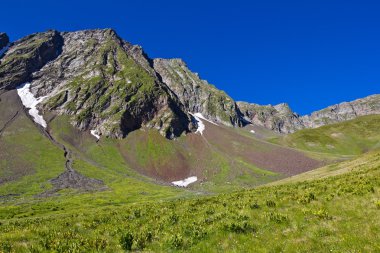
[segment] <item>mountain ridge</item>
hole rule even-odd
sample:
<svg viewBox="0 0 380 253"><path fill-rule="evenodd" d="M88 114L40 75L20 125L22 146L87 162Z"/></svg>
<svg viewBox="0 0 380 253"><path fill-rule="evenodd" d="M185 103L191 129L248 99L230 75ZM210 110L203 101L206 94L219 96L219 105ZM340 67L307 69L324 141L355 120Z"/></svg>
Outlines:
<svg viewBox="0 0 380 253"><path fill-rule="evenodd" d="M347 102L343 102L318 110L306 115L300 115L293 111L286 102L274 106L270 105L261 105L239 101L237 103L245 117L253 123L262 126L280 133L292 133L298 130L310 128L315 128L326 125L340 122L356 118L356 117L374 114L380 114L380 94L374 94L366 97Z"/></svg>
<svg viewBox="0 0 380 253"><path fill-rule="evenodd" d="M200 78L198 74L191 71L181 58L166 59L158 58L150 59L141 46L132 44L124 40L112 29L93 29L70 32L60 32L53 30L32 34L11 43L0 60L0 89L13 89L26 82L31 82L31 91L36 97L48 96L38 107L44 113L67 114L71 115L71 123L82 130L94 132L98 136L122 138L132 131L143 128L154 128L167 138L172 139L186 133L195 132L198 126L197 121L191 114L200 112L207 119L227 126L240 127L250 124L261 126L278 133L292 133L300 129L313 128L370 114L380 114L380 95L375 95L349 102L345 102L302 116L296 113L285 103L273 106L242 102L237 102L224 92ZM1 33L2 45L9 42L8 35Z"/></svg>

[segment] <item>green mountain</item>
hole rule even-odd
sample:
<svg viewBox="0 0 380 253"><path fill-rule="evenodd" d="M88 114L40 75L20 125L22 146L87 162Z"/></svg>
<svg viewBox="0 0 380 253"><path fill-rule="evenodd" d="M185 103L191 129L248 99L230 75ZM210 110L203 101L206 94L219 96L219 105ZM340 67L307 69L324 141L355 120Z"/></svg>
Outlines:
<svg viewBox="0 0 380 253"><path fill-rule="evenodd" d="M246 252L253 248L259 251L377 251L380 246L375 243L379 225L376 216L379 206L379 158L380 138L378 129L380 101L377 95L338 105L304 116L294 113L287 104L265 106L243 102L238 102L191 71L182 59L150 59L141 47L121 39L112 29L70 32L49 31L33 34L11 43L5 33L0 34L0 252L121 252L127 250L169 252L183 251L196 252ZM352 233L352 227L360 227L364 231L361 235Z"/></svg>

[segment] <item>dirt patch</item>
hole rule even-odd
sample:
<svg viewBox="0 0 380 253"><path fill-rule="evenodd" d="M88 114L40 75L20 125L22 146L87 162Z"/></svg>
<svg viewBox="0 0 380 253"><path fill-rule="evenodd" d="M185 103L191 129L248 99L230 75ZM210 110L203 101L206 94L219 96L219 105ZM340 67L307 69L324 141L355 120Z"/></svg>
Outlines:
<svg viewBox="0 0 380 253"><path fill-rule="evenodd" d="M101 180L94 179L90 178L88 178L73 170L74 171L66 171L60 175L58 177L51 180L50 181L56 189L60 190L61 189L72 188L77 189L92 190L95 188L99 188L99 187L104 185L103 181Z"/></svg>

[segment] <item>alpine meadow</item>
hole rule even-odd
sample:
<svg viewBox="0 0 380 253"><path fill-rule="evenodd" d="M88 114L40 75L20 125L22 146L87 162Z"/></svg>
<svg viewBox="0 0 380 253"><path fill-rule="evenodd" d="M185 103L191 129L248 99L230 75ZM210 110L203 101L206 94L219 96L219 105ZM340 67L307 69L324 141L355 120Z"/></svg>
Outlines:
<svg viewBox="0 0 380 253"><path fill-rule="evenodd" d="M380 97L378 84L370 95L339 103L302 115L296 112L286 103L264 105L241 101L205 80L181 58L151 58L141 46L130 43L114 29L88 29L83 25L83 29L49 30L33 33L12 41L12 30L0 34L0 252L301 252L380 252ZM227 51L225 56L232 66L244 63L230 60ZM263 85L256 91L264 93L271 90ZM326 91L326 97L335 97L334 91ZM233 75L220 70L220 75ZM236 90L245 88L236 84ZM239 40L232 47L239 47Z"/></svg>

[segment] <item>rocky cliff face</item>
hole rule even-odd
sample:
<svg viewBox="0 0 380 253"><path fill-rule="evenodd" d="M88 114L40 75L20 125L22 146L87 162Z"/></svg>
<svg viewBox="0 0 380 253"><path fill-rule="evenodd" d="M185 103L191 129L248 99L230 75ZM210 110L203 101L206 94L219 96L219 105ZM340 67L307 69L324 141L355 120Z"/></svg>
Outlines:
<svg viewBox="0 0 380 253"><path fill-rule="evenodd" d="M314 112L310 115L301 116L291 110L287 104L280 104L275 106L269 105L264 106L250 103L242 102L237 103L246 120L251 122L256 125L264 126L264 127L280 133L291 133L304 128L314 128L329 124L331 124L356 118L355 117L373 114L380 114L380 95L373 95L350 102L346 102L328 107L319 111Z"/></svg>
<svg viewBox="0 0 380 253"><path fill-rule="evenodd" d="M303 116L302 119L306 128L314 128L329 124L335 123L339 122L353 119L359 116L374 114L380 114L380 94L369 96L364 98L349 102L345 102L331 106L321 110L314 112L310 115Z"/></svg>
<svg viewBox="0 0 380 253"><path fill-rule="evenodd" d="M48 32L33 34L13 43L1 60L0 65L0 89L12 89L21 84L30 80L32 73L38 70L48 62L57 57L60 53L63 42L61 35L55 31L48 31Z"/></svg>
<svg viewBox="0 0 380 253"><path fill-rule="evenodd" d="M211 85L206 81L200 79L199 75L190 71L185 63L180 59L154 59L154 68L162 79L162 80L178 97L187 110L192 113L202 113L202 115L210 120L231 126L239 126L242 124L240 114L235 101L224 92Z"/></svg>
<svg viewBox="0 0 380 253"><path fill-rule="evenodd" d="M172 138L195 129L196 125L175 95L158 78L141 48L130 44L120 39L112 29L61 33L53 31L29 36L17 42L9 50L1 62L0 73L0 87L11 89L24 82L31 81L31 92L37 97L46 96L39 108L57 113L71 115L72 124L83 130L93 130L102 135L113 137L122 138L132 131L142 127L155 128L159 130L162 135Z"/></svg>
<svg viewBox="0 0 380 253"><path fill-rule="evenodd" d="M9 42L9 38L6 33L4 33L0 32L0 51L5 47L7 46Z"/></svg>
<svg viewBox="0 0 380 253"><path fill-rule="evenodd" d="M283 103L284 104L274 105L276 106L268 105L265 106L251 103L241 102L237 102L239 108L243 115L245 120L251 122L252 124L262 126L273 131L281 133L288 133L293 132L304 127L302 120L299 115L293 112L287 104Z"/></svg>

